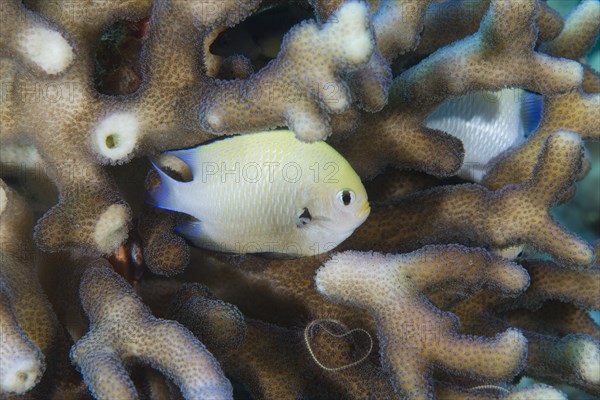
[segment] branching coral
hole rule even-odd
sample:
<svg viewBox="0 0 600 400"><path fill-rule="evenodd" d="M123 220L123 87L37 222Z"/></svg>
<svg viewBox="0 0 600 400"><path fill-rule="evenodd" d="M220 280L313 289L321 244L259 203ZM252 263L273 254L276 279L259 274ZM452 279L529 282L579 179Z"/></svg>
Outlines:
<svg viewBox="0 0 600 400"><path fill-rule="evenodd" d="M309 0L291 6L256 0L104 0L86 1L2 0L0 34L0 163L10 162L0 173L41 215L32 235L33 218L17 192L0 182L0 397L27 391L23 399L74 399L100 398L227 398L236 397L341 399L388 398L491 399L563 399L564 394L548 386L513 387L523 374L550 384L564 383L598 396L600 329L588 312L600 308L594 248L553 220L550 208L575 196L577 182L593 171L594 151L586 151L582 140L598 138L600 75L583 59L598 37L600 2L586 0L564 20L542 0L399 0L395 1ZM160 151L195 146L221 135L260 131L287 125L305 142L328 138L367 182L372 215L336 252L295 259L269 259L259 256L233 256L192 249L173 229L188 217L142 204L142 179L148 156L178 180L190 181L190 167ZM508 88L543 94L543 121L523 145L502 154L482 184L464 184L456 177L470 143L426 126L429 115L448 100ZM254 62L255 48L222 57L214 45L227 46L228 34L241 27L250 43L268 42L270 62ZM255 20L284 10L301 14L275 34L263 22L256 31ZM547 252L555 261L509 260L522 250ZM70 360L82 372L69 375L68 345L58 321L74 342ZM118 37L127 26L136 31L133 48ZM130 66L127 74L102 75L123 60ZM40 280L59 318L55 317L38 283L37 268L41 268ZM60 195L57 203L45 182L52 181ZM146 190L157 184L156 173L149 173ZM311 4L316 18L299 23L308 13ZM88 329L78 300L91 321ZM35 250L62 252L49 257ZM106 54L105 42L117 53Z"/></svg>
<svg viewBox="0 0 600 400"><path fill-rule="evenodd" d="M484 179L484 183L487 187L498 189L508 184L523 182L529 175L533 169L535 156L541 148L546 138L552 133L561 129L574 131L580 134L584 139L598 139L600 130L600 95L593 90L587 93L580 89L561 95L553 95L546 97L544 104L544 111L540 125L523 145L503 155ZM583 1L570 15L561 34L553 40L540 46L540 50L554 56L577 60L583 58L597 40L600 29L600 3L595 0ZM587 74L594 74L588 70Z"/></svg>
<svg viewBox="0 0 600 400"><path fill-rule="evenodd" d="M584 145L578 135L570 132L559 132L548 138L538 159L536 169L527 181L519 185L508 186L495 192L490 191L478 185L460 185L445 187L437 187L373 209L369 218L342 247L352 249L390 251L409 251L428 243L474 243L496 248L505 248L513 245L526 243L547 252L557 258L573 264L590 265L594 259L593 249L585 242L565 230L552 220L549 210L574 183L581 166Z"/></svg>
<svg viewBox="0 0 600 400"><path fill-rule="evenodd" d="M489 284L508 294L517 294L529 284L526 272L515 264L491 257L483 251L456 247L432 246L416 252L398 256L354 252L336 253L316 274L316 284L319 291L335 301L348 303L368 309L377 321L379 342L385 369L394 375L393 381L397 391L411 398L429 398L433 392L431 363L457 372L481 377L492 382L505 379L517 373L522 368L525 355L526 340L517 330L508 330L491 340L456 335L457 320L449 314L442 313L423 298L420 292L454 282L459 282L464 285L478 285Z"/></svg>
<svg viewBox="0 0 600 400"><path fill-rule="evenodd" d="M416 50L416 54L428 55L439 48L461 39L476 32L479 24L489 7L491 0L486 0L473 2L469 0L460 0L448 2L437 2L431 5L426 14L424 23L425 27ZM555 38L562 31L564 23L559 14L544 2L539 2L540 10L535 23L539 30L538 41L546 42Z"/></svg>
<svg viewBox="0 0 600 400"><path fill-rule="evenodd" d="M99 399L132 399L137 398L134 386L125 369L126 364L134 360L148 364L162 372L177 384L186 399L221 399L232 398L232 388L213 356L183 327L177 322L155 319L129 286L103 261L97 261L86 267L81 280L80 294L83 306L90 320L90 331L74 345L71 351L71 359L80 369L88 386L95 397Z"/></svg>
<svg viewBox="0 0 600 400"><path fill-rule="evenodd" d="M23 134L31 139L44 159L45 167L60 190L60 202L40 220L36 228L36 242L44 249L53 251L75 246L102 253L110 253L124 240L129 226L130 211L101 165L126 162L133 157L175 147L187 147L210 138L200 127L223 133L258 128L250 121L254 117L265 128L287 123L304 139L326 137L329 128L321 107L330 111L343 111L351 102L349 95L335 94L332 104L325 97L337 90L347 93L346 85L334 76L368 61L373 48L366 8L359 2L350 2L339 9L337 22L318 26L314 23L305 23L289 33L278 60L245 81L208 80L201 72L204 48L195 37L204 38L216 29L238 23L257 7L258 2L224 2L218 10L209 9L206 4L183 1L158 1L152 10L151 21L142 57L144 76L142 87L131 97L100 97L89 80L93 72L93 42L116 16L138 19L150 10L149 0L126 2L106 2L90 11L86 4L67 2L58 6L43 2L35 3L38 10L64 27L77 47L77 56L70 68L58 77L34 77L13 67L3 66L6 99L2 105L1 141L5 143ZM313 70L313 76L309 81L304 74ZM294 96L293 101L286 101L280 96ZM62 12L65 7L73 7L72 13ZM323 69L307 68L319 64L323 63ZM76 15L87 15L85 20L78 19ZM3 36L3 42L13 43ZM236 112L226 111L233 106Z"/></svg>
<svg viewBox="0 0 600 400"><path fill-rule="evenodd" d="M174 318L186 325L200 338L222 363L227 374L246 387L254 398L271 399L293 398L311 396L324 399L394 398L396 395L386 376L369 360L363 360L369 347L368 341L357 346L362 334L330 320L316 320L308 324L303 332L270 324L244 317L236 307L215 298L204 286L195 284L184 286L178 294L173 308ZM469 391L441 383L435 383L436 395L443 399L447 398L492 399L499 398L482 391ZM551 395L562 398L559 392L547 387L539 387L524 390L529 394L529 398L549 399ZM520 398L519 393L524 396L524 391L512 389L512 394L506 398ZM338 368L324 369L322 361ZM327 300L320 299L323 304L327 304ZM360 309L355 309L355 313L362 313ZM314 351L309 354L308 345Z"/></svg>
<svg viewBox="0 0 600 400"><path fill-rule="evenodd" d="M365 117L355 134L336 145L362 177L371 178L388 164L398 168L418 169L431 174L444 176L454 174L462 161L462 148L460 141L443 133L423 126L424 119L446 99L478 90L496 90L508 86L517 86L543 94L562 93L582 84L583 72L578 62L556 59L532 50L537 37L533 22L537 13L537 1L498 1L492 3L477 33L437 51L415 66L398 76L394 81L391 89L389 103L381 113Z"/></svg>
<svg viewBox="0 0 600 400"><path fill-rule="evenodd" d="M2 23L0 29L0 36L2 40L0 44L0 54L19 60L22 65L39 75L50 74L59 74L69 67L74 58L74 51L65 34L41 16L26 9L16 0L7 0L0 4L0 14L2 18Z"/></svg>
<svg viewBox="0 0 600 400"><path fill-rule="evenodd" d="M33 245L31 239L33 216L23 199L0 179L0 335L0 395L8 392L22 393L30 389L40 380L45 369L44 356L53 350L59 330L58 322L43 292L38 280L33 255Z"/></svg>
<svg viewBox="0 0 600 400"><path fill-rule="evenodd" d="M528 340L528 358L525 370L526 374L543 380L567 382L583 388L589 392L597 394L600 380L600 343L598 339L600 328L587 318L579 308L565 307L565 303L573 304L586 310L599 307L598 288L600 284L600 277L598 267L579 273L549 262L532 260L523 263L531 277L531 284L525 293L516 300L502 299L496 295L483 291L453 306L451 310L461 317L461 332L481 332L487 335L491 335L510 326L521 328ZM543 303L547 310L540 312ZM500 312L505 318L497 318ZM551 303L558 300L564 303Z"/></svg>
<svg viewBox="0 0 600 400"><path fill-rule="evenodd" d="M333 21L327 22L320 28L313 22L306 22L289 32L282 45L282 51L276 60L247 80L227 82L215 88L215 94L208 94L209 99L204 101L200 109L200 117L206 130L219 133L224 132L256 131L260 129L271 128L285 124L297 133L299 137L308 140L324 139L331 133L325 111L338 113L347 110L352 100L347 84L337 77L338 72L352 69L366 63L373 52L374 44L369 32L368 10L363 4L350 1L334 13Z"/></svg>

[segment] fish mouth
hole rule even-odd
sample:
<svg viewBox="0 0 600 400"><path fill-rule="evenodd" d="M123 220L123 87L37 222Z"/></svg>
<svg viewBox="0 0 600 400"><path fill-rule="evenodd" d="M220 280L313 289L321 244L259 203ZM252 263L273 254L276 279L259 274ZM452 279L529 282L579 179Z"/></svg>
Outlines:
<svg viewBox="0 0 600 400"><path fill-rule="evenodd" d="M359 210L357 214L356 214L358 219L360 219L364 221L369 215L371 210L370 206L368 202L365 202L365 203L361 209Z"/></svg>

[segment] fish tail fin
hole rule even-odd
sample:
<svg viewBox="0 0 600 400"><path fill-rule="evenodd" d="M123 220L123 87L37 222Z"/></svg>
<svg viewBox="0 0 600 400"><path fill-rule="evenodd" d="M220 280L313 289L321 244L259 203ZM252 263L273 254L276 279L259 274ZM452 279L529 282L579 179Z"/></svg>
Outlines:
<svg viewBox="0 0 600 400"><path fill-rule="evenodd" d="M524 91L521 112L521 116L523 123L525 137L528 137L532 132L536 130L541 121L544 107L544 97L540 94Z"/></svg>
<svg viewBox="0 0 600 400"><path fill-rule="evenodd" d="M151 160L152 165L160 177L160 184L148 192L145 200L145 202L158 208L179 212L183 211L178 207L176 202L177 196L177 187L182 183L172 178L163 171Z"/></svg>

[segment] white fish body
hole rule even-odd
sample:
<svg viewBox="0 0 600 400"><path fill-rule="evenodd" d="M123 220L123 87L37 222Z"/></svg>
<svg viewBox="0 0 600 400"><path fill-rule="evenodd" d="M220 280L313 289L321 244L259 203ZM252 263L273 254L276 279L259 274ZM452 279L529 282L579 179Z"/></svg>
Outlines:
<svg viewBox="0 0 600 400"><path fill-rule="evenodd" d="M293 132L282 130L230 137L191 149L168 152L184 161L191 169L194 178L189 182L177 182L158 169L162 183L150 193L153 204L159 207L188 214L199 221L178 226L178 231L196 246L221 251L239 253L281 253L294 256L314 255L330 250L347 238L367 217L370 211L366 192L358 176L345 159L325 142L306 143L299 141Z"/></svg>
<svg viewBox="0 0 600 400"><path fill-rule="evenodd" d="M472 93L446 101L427 117L424 126L446 132L462 140L465 152L464 161L462 166L458 173L461 178L476 182L480 182L496 157L506 150L521 144L529 133L536 127L541 117L542 104L541 96L518 89L504 89L496 92L482 91Z"/></svg>

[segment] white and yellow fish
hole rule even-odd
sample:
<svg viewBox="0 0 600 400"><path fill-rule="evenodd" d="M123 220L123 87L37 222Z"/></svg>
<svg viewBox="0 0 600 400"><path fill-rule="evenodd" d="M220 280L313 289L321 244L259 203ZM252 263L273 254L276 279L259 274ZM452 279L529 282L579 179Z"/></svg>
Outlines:
<svg viewBox="0 0 600 400"><path fill-rule="evenodd" d="M199 220L178 226L177 231L198 247L233 253L278 253L294 256L316 255L332 249L352 234L354 230L364 222L370 212L366 191L359 177L346 160L325 142L306 143L298 140L292 131L279 130L231 137L190 149L166 152L186 162L194 176L190 182L181 182L173 179L154 165L161 178L161 184L149 193L150 203L158 207L187 214Z"/></svg>
<svg viewBox="0 0 600 400"><path fill-rule="evenodd" d="M498 155L510 148L520 145L525 139L538 125L542 115L542 96L519 89L504 89L496 92L482 91L473 93L446 101L427 117L425 124L428 128L438 129L454 136L462 140L465 151L464 162L457 175L462 178L476 182L480 182Z"/></svg>

